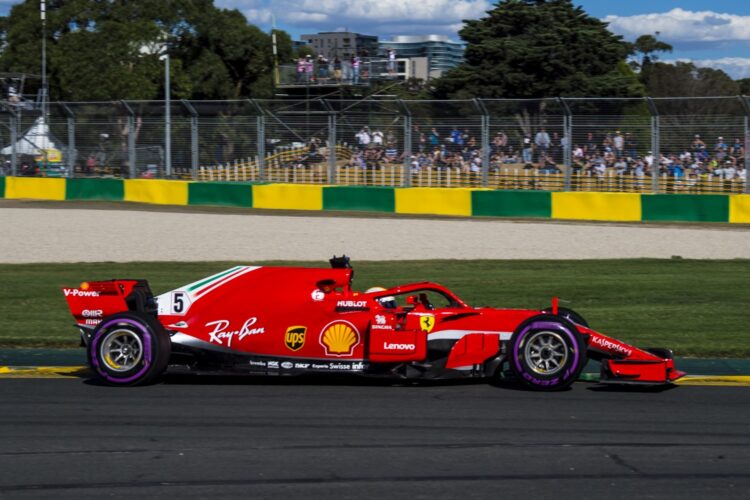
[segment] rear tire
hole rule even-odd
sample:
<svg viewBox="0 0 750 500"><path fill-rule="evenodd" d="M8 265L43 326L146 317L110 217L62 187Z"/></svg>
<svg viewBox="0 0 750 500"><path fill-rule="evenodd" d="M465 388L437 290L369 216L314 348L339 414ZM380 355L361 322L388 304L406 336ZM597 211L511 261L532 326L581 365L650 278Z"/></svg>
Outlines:
<svg viewBox="0 0 750 500"><path fill-rule="evenodd" d="M569 386L577 379L586 363L586 343L572 322L559 316L544 314L527 319L518 327L511 338L509 349L509 361L511 370L528 388L550 391L563 389Z"/></svg>
<svg viewBox="0 0 750 500"><path fill-rule="evenodd" d="M91 369L100 380L109 385L122 386L144 385L154 382L164 371L168 363L171 347L169 335L154 317L134 312L124 312L107 317L96 328L87 349L87 355Z"/></svg>

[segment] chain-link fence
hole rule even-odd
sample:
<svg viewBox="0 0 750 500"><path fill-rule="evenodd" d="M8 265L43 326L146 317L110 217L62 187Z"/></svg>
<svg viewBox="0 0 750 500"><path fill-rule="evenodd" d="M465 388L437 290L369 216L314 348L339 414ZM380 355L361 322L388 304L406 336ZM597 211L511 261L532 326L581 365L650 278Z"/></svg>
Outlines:
<svg viewBox="0 0 750 500"><path fill-rule="evenodd" d="M420 101L370 97L365 99L305 99L210 101L171 101L168 122L164 102L140 101L50 103L46 115L33 105L21 106L5 103L0 110L1 174L25 176L166 178L217 181L318 183L325 184L439 187L484 187L494 189L575 190L621 192L749 193L745 170L750 152L750 97L627 99L583 98Z"/></svg>

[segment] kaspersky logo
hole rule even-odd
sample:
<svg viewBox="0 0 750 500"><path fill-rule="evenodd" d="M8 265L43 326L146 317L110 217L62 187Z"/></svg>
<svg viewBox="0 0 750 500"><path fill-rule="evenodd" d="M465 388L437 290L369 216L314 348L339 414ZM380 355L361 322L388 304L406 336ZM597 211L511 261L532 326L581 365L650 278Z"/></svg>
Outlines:
<svg viewBox="0 0 750 500"><path fill-rule="evenodd" d="M305 342L307 328L304 326L292 326L287 328L284 339L285 344L287 348L293 351L297 351L303 347Z"/></svg>
<svg viewBox="0 0 750 500"><path fill-rule="evenodd" d="M338 356L340 357L351 356L355 347L359 344L360 338L359 332L351 323L344 321L334 321L328 325L322 330L319 341L324 348L326 355Z"/></svg>

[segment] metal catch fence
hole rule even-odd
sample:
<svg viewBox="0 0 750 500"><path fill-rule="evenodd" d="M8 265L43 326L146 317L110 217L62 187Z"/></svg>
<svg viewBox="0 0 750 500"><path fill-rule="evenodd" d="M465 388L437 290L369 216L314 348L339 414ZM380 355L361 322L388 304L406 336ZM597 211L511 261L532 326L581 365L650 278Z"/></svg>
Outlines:
<svg viewBox="0 0 750 500"><path fill-rule="evenodd" d="M494 189L677 193L749 193L745 170L750 154L750 97L697 98L625 98L485 99L440 101L404 100L372 97L358 100L325 98L307 99L208 101L171 101L168 122L163 101L51 102L46 114L32 104L0 103L0 139L2 143L0 175L86 177L165 178L233 182L280 182L355 185L436 187L480 187ZM168 135L171 147L164 147Z"/></svg>

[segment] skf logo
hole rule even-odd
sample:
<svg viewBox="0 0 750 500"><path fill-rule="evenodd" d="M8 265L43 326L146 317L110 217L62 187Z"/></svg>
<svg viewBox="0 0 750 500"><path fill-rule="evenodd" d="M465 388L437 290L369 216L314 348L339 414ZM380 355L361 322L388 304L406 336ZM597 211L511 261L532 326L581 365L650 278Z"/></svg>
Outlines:
<svg viewBox="0 0 750 500"><path fill-rule="evenodd" d="M420 318L420 324L421 330L427 332L427 333L431 332L434 327L435 323L435 319L434 315L421 315Z"/></svg>
<svg viewBox="0 0 750 500"><path fill-rule="evenodd" d="M297 351L303 347L305 342L306 332L307 328L304 326L290 326L286 331L284 339L287 348L293 351Z"/></svg>
<svg viewBox="0 0 750 500"><path fill-rule="evenodd" d="M345 321L334 321L328 325L322 330L320 338L320 343L325 349L326 355L338 356L340 357L351 356L355 347L359 344L360 338L359 333L355 327L350 323Z"/></svg>

